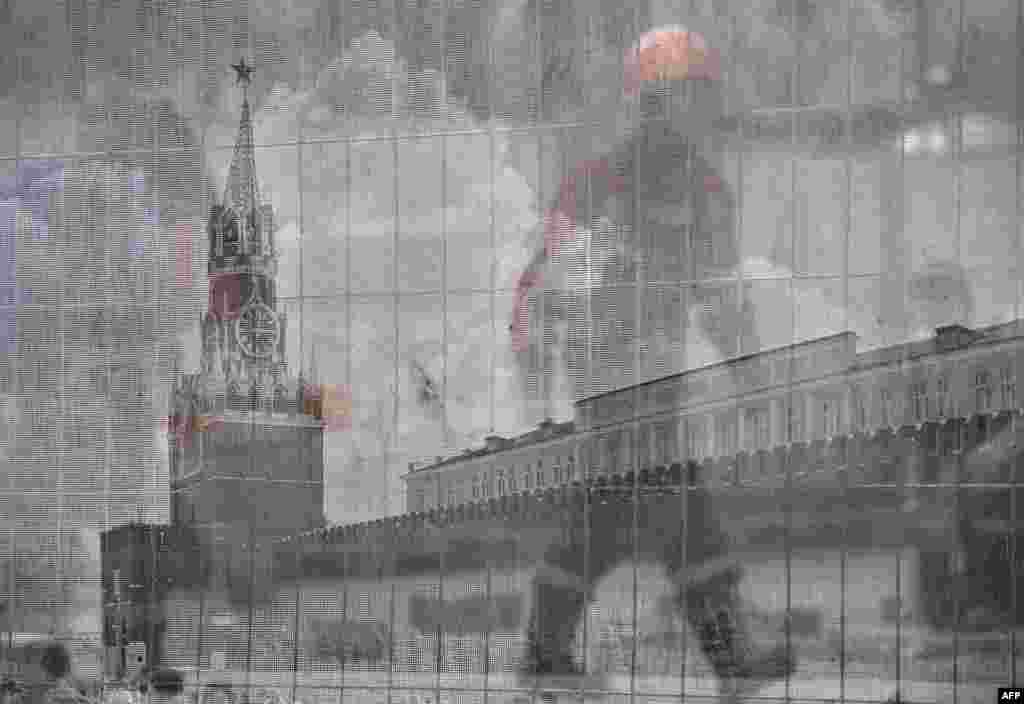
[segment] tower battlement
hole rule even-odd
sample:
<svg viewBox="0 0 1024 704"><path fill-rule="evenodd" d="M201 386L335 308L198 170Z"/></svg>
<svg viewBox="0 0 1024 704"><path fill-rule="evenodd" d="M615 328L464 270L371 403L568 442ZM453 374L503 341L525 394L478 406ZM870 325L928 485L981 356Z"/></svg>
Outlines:
<svg viewBox="0 0 1024 704"><path fill-rule="evenodd" d="M222 378L211 378L201 374L189 374L178 377L172 390L171 403L172 416L179 418L216 417L223 420L244 418L250 421L282 423L288 425L321 427L331 420L330 408L325 407L325 386L306 383L303 379L281 377L268 383L260 380L239 379L228 383Z"/></svg>

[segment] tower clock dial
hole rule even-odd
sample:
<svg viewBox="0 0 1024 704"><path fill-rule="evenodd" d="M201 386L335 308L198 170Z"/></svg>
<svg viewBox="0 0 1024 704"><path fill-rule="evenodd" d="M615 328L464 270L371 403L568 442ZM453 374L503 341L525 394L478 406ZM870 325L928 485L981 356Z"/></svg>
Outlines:
<svg viewBox="0 0 1024 704"><path fill-rule="evenodd" d="M277 316L271 308L260 302L244 307L236 323L236 337L243 351L251 357L265 358L271 356L278 341L279 329Z"/></svg>

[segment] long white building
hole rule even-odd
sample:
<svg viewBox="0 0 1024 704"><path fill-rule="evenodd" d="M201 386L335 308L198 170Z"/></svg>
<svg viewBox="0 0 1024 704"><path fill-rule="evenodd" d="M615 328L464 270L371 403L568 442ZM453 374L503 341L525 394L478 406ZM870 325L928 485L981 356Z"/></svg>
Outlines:
<svg viewBox="0 0 1024 704"><path fill-rule="evenodd" d="M1022 373L1023 320L974 330L956 324L939 328L931 339L857 353L857 335L848 332L734 359L583 399L575 404L575 420L564 423L545 422L532 432L513 438L489 437L484 447L422 465L412 465L406 477L408 509L414 511L505 495L597 476L641 470L687 459L705 460L755 452L798 442L813 442L848 434L1020 408L1016 381Z"/></svg>

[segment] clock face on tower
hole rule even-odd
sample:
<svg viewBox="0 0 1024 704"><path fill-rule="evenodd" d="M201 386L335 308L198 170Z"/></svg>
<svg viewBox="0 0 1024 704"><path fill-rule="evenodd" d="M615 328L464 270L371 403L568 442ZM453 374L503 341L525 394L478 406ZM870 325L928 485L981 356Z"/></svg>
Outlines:
<svg viewBox="0 0 1024 704"><path fill-rule="evenodd" d="M277 343L279 333L277 316L271 308L261 303L257 303L244 307L236 323L236 333L237 339L245 354L253 357L264 358L271 356Z"/></svg>

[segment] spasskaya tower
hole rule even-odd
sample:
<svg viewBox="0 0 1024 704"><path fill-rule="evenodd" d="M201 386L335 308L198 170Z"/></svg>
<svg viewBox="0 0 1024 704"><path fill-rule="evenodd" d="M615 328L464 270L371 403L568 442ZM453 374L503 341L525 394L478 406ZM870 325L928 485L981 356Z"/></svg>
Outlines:
<svg viewBox="0 0 1024 704"><path fill-rule="evenodd" d="M222 201L211 208L208 224L209 307L201 320L201 362L198 372L179 376L175 383L169 436L173 522L241 531L266 537L290 535L323 525L323 425L317 381L304 374L290 376L286 354L286 316L278 308L274 213L271 204L262 200L258 184L251 112L247 91L253 69L243 60L233 66L243 90L240 123Z"/></svg>

